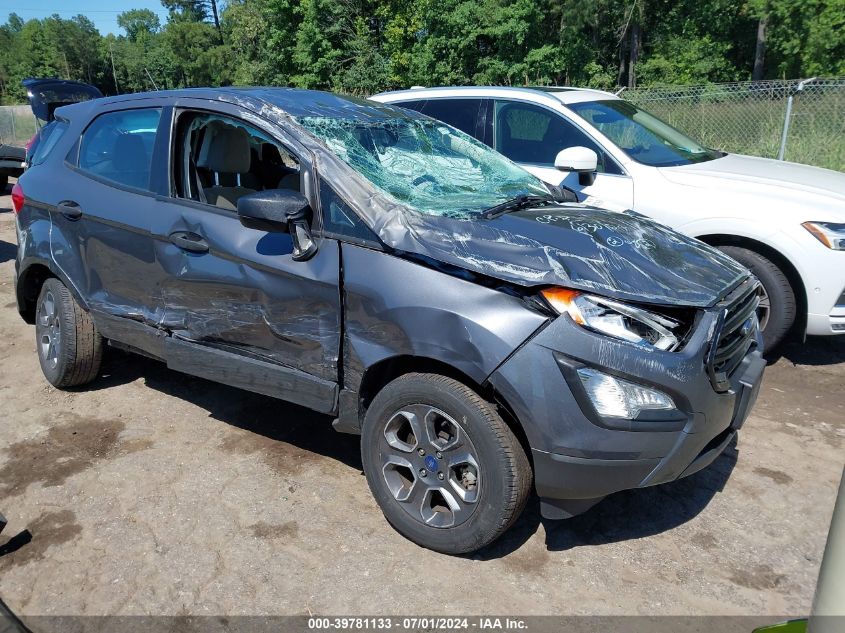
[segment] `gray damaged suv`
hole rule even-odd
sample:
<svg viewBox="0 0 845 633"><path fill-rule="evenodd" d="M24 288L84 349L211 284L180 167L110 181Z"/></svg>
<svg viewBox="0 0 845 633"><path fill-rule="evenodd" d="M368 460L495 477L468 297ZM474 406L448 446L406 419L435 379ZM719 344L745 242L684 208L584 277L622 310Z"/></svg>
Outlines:
<svg viewBox="0 0 845 633"><path fill-rule="evenodd" d="M390 524L422 546L449 553L471 552L493 541L516 520L534 487L546 517L572 517L614 491L658 484L689 475L711 463L734 437L753 405L764 368L755 313L759 283L744 268L712 248L632 213L611 213L574 203L570 192L547 187L496 152L453 128L411 111L319 92L258 88L185 90L105 98L60 108L44 133L32 165L13 190L18 232L16 291L19 312L35 329L40 362L48 382L60 388L95 380L105 344L158 358L175 370L288 400L333 416L336 430L361 434L362 462L370 488Z"/></svg>

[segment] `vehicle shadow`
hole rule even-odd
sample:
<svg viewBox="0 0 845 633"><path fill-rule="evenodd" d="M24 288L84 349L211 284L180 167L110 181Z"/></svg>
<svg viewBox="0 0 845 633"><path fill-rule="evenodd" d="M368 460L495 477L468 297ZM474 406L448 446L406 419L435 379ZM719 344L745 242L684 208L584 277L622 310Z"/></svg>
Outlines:
<svg viewBox="0 0 845 633"><path fill-rule="evenodd" d="M3 240L0 240L0 264L15 259L17 255L17 245L13 243L7 242Z"/></svg>
<svg viewBox="0 0 845 633"><path fill-rule="evenodd" d="M654 487L621 492L610 496L583 515L564 521L549 521L541 518L538 499L533 495L520 518L503 537L470 557L485 560L501 558L517 550L533 536L542 523L545 530L545 547L551 551L562 551L581 546L592 546L640 538L664 532L683 524L697 516L724 487L737 461L738 452L734 440L719 458L707 468L685 479ZM143 378L147 387L190 402L207 411L210 417L230 425L340 462L363 473L358 437L337 433L331 426L332 418L289 403L172 371L160 362L109 348L103 372L99 380L80 389L89 390L106 389Z"/></svg>
<svg viewBox="0 0 845 633"><path fill-rule="evenodd" d="M767 354L766 356L769 366L782 358L784 358L795 365L824 366L845 363L845 336L809 336L806 341L796 340L788 340L771 355Z"/></svg>
<svg viewBox="0 0 845 633"><path fill-rule="evenodd" d="M567 520L559 521L542 519L539 510L539 500L533 496L521 518L502 538L475 555L483 560L499 559L517 550L536 532L540 524L544 526L546 548L550 551L563 551L584 546L594 546L647 537L673 529L691 520L704 510L717 493L722 491L737 462L738 452L735 439L712 464L698 473L677 481L657 486L620 492L610 496L582 515Z"/></svg>
<svg viewBox="0 0 845 633"><path fill-rule="evenodd" d="M161 362L109 348L101 377L80 389L86 391L105 389L143 378L146 386L168 395L188 401L207 411L210 417L235 427L335 460L363 473L358 437L336 432L331 425L333 418L290 403L177 372L169 369Z"/></svg>

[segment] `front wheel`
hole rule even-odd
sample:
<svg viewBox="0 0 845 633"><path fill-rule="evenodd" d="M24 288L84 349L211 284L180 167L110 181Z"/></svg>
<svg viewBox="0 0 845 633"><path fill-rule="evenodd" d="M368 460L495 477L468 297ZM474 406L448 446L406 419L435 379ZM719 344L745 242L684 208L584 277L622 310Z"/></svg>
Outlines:
<svg viewBox="0 0 845 633"><path fill-rule="evenodd" d="M719 249L747 268L761 281L761 289L758 315L765 351L770 352L782 341L794 324L797 312L795 293L787 277L777 265L759 253L744 248L732 246L723 246Z"/></svg>
<svg viewBox="0 0 845 633"><path fill-rule="evenodd" d="M362 460L370 489L388 521L403 535L421 546L444 553L457 554L475 551L492 542L511 526L521 512L530 493L532 478L530 463L518 440L492 404L462 383L441 375L412 373L393 380L377 394L367 411L362 430Z"/></svg>

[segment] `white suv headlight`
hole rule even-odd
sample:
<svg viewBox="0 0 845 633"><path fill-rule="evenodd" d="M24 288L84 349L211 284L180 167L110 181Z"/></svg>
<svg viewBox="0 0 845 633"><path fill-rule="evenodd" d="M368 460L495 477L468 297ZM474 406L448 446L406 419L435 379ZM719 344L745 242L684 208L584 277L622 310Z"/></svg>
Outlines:
<svg viewBox="0 0 845 633"><path fill-rule="evenodd" d="M682 322L629 304L564 288L549 288L540 293L559 314L567 314L579 325L615 338L672 352L679 347L686 330Z"/></svg>
<svg viewBox="0 0 845 633"><path fill-rule="evenodd" d="M845 223L817 222L805 222L801 225L824 245L833 250L845 250Z"/></svg>

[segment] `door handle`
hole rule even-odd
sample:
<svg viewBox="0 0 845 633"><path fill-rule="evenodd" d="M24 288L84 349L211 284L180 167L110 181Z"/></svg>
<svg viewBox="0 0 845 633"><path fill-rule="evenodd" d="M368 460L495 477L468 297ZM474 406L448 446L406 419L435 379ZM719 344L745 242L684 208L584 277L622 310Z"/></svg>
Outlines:
<svg viewBox="0 0 845 633"><path fill-rule="evenodd" d="M68 200L58 202L57 207L58 212L69 220L74 221L80 219L82 216L82 210L78 203Z"/></svg>
<svg viewBox="0 0 845 633"><path fill-rule="evenodd" d="M205 253L209 251L209 245L203 237L195 233L186 231L177 231L169 235L170 242L181 249L193 253Z"/></svg>

